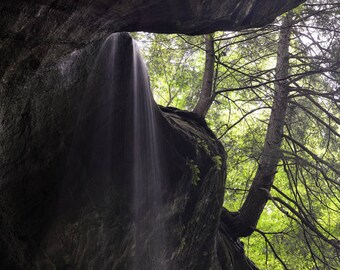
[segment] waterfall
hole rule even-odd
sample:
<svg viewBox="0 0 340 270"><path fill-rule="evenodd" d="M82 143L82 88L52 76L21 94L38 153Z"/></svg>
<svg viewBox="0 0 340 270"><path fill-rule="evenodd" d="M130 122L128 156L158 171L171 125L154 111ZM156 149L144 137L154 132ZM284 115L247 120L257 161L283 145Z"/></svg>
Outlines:
<svg viewBox="0 0 340 270"><path fill-rule="evenodd" d="M162 252L165 242L164 229L162 226L162 198L161 181L165 179L160 162L160 147L157 122L154 103L150 89L148 74L137 45L135 41L133 43L133 83L134 99L133 108L134 112L133 123L133 130L134 134L133 138L134 160L133 170L134 192L134 212L136 221L135 242L136 243L135 250L136 254L135 263L135 269L140 269L140 265L147 264L152 269L158 270L165 269ZM140 256L144 248L148 249L147 257ZM149 235L150 239L143 239L146 231ZM145 219L146 216L150 219Z"/></svg>
<svg viewBox="0 0 340 270"><path fill-rule="evenodd" d="M81 117L82 121L88 125L89 134L85 135L79 147L80 151L88 152L89 160L86 165L90 181L87 193L91 193L91 186L96 185L96 189L102 190L100 198L95 199L93 203L99 205L107 207L111 203L116 203L114 196L109 191L112 184L129 186L131 198L126 198L124 208L130 214L134 233L131 246L130 263L132 269L146 269L165 270L165 232L162 220L163 215L162 208L162 184L166 175L162 172L159 136L159 120L161 114L158 107L153 99L146 67L140 53L136 42L126 33L117 33L108 37L101 46L91 73L82 108ZM127 167L121 168L116 167L117 160L123 159ZM130 171L129 177L125 177L126 171ZM120 175L124 175L123 180ZM91 194L91 198L96 196Z"/></svg>

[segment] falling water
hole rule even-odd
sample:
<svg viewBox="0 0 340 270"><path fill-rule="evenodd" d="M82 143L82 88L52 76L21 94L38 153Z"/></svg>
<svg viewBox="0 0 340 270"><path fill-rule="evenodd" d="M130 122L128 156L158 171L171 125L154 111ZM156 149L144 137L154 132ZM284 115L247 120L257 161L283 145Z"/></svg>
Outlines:
<svg viewBox="0 0 340 270"><path fill-rule="evenodd" d="M134 111L133 124L134 163L133 174L134 184L134 209L136 221L135 244L136 257L135 260L135 269L140 269L141 265L146 264L152 269L160 270L165 269L163 253L165 241L164 237L164 229L162 225L162 220L161 182L164 178L161 165L160 147L157 122L155 111L155 106L150 89L147 71L138 49L136 42L133 42L133 84L134 98L133 109ZM139 256L145 248L147 251L147 257Z"/></svg>
<svg viewBox="0 0 340 270"><path fill-rule="evenodd" d="M162 270L166 269L164 260L165 242L164 229L162 219L162 189L161 184L164 179L161 163L158 122L160 115L159 110L153 99L146 67L141 57L137 44L126 33L117 33L107 38L100 50L90 79L86 101L88 103L81 114L86 118L86 114L94 110L90 120L93 132L86 140L90 140L91 165L94 177L98 177L98 169L105 172L106 180L96 181L96 189L100 184L103 190L109 186L111 181L120 181L117 171L130 170L132 175L123 181L131 182L131 200L126 202L126 210L131 212L133 223L132 227L134 232L132 247L131 264L133 269L148 269ZM125 160L124 164L131 164L127 167L112 169L119 159ZM110 197L102 200L110 201ZM104 191L100 194L109 194Z"/></svg>

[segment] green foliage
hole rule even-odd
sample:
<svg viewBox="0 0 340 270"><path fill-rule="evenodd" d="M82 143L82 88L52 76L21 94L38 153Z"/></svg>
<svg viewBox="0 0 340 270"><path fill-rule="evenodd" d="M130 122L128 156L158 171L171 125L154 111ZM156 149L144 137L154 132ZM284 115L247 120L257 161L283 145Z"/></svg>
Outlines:
<svg viewBox="0 0 340 270"><path fill-rule="evenodd" d="M217 155L213 157L213 159L216 165L217 169L217 170L221 170L222 168L222 157L218 155Z"/></svg>
<svg viewBox="0 0 340 270"><path fill-rule="evenodd" d="M148 67L151 86L154 92L154 96L158 104L191 110L195 106L201 86L204 66L204 52L199 48L204 42L202 37L185 37L178 35L166 35L143 33L135 33L134 36L138 41L140 47L141 47L144 58ZM189 44L198 44L196 48Z"/></svg>
<svg viewBox="0 0 340 270"><path fill-rule="evenodd" d="M187 159L186 161L186 165L190 168L191 174L191 181L193 185L197 186L197 185L200 180L200 170L198 166L193 160Z"/></svg>
<svg viewBox="0 0 340 270"><path fill-rule="evenodd" d="M340 127L339 93L340 85L339 65L340 59L339 17L336 12L339 8L339 3L334 0L308 1L294 12L293 19L294 27L290 45L290 93L282 148L282 159L277 169L272 196L283 201L285 205L276 201L269 201L260 218L256 232L250 237L244 239L246 254L262 269L285 269L282 262L286 265L287 269L340 269L339 256L334 248L302 222L301 218L307 219L326 239L340 239L340 191L339 176L340 145L339 141ZM275 68L277 50L278 32L280 25L280 19L268 27L235 33L225 32L215 33L215 68L214 91L218 92L205 120L224 145L227 155L227 172L225 201L224 206L231 211L237 211L244 202L258 166L265 138L274 96ZM158 103L191 110L196 104L201 86L204 67L203 37L189 37L177 35L136 34L138 38L148 65L152 87ZM192 159L185 162L192 173L192 184L197 185L200 180L200 170ZM208 143L197 138L198 147L210 154ZM222 158L216 155L213 159L219 171L222 167Z"/></svg>
<svg viewBox="0 0 340 270"><path fill-rule="evenodd" d="M204 150L207 154L208 155L210 156L211 152L210 153L209 147L206 141L198 137L196 137L196 140L197 144L200 148L204 149ZM198 149L197 150L198 152Z"/></svg>

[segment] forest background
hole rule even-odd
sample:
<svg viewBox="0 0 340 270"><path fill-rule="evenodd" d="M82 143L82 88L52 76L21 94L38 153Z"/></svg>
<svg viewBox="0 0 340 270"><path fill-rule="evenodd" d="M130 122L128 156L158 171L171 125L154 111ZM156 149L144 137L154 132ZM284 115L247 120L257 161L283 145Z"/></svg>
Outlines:
<svg viewBox="0 0 340 270"><path fill-rule="evenodd" d="M309 1L265 27L237 32L219 32L202 36L166 35L143 33L132 33L138 42L148 67L151 84L157 104L196 112L205 118L211 128L224 145L227 155L227 172L224 207L239 217L239 224L246 223L252 230L238 231L236 237L240 236L246 253L260 269L340 269L340 153L339 148L340 122L340 4L337 0L316 0ZM265 180L264 173L273 175Z"/></svg>

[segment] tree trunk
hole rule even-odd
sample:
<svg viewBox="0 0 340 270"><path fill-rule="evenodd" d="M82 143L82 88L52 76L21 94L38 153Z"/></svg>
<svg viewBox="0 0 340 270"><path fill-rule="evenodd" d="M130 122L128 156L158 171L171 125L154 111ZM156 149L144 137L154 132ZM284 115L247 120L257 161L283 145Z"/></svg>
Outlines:
<svg viewBox="0 0 340 270"><path fill-rule="evenodd" d="M214 41L213 36L213 34L205 35L205 40L206 56L204 72L203 80L202 85L202 89L200 93L199 99L193 111L204 118L206 115L213 101L213 94L212 96L213 88L214 66L215 55L214 52Z"/></svg>
<svg viewBox="0 0 340 270"><path fill-rule="evenodd" d="M255 228L262 212L267 202L269 193L272 186L278 163L280 159L281 155L280 149L283 136L283 128L284 128L289 91L287 78L289 70L289 51L291 28L291 19L288 13L283 19L279 36L276 69L276 77L274 99L268 127L261 158L255 177L245 201L236 217L235 228L233 232L234 236L238 237L251 235Z"/></svg>

